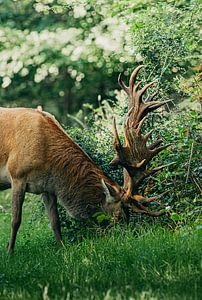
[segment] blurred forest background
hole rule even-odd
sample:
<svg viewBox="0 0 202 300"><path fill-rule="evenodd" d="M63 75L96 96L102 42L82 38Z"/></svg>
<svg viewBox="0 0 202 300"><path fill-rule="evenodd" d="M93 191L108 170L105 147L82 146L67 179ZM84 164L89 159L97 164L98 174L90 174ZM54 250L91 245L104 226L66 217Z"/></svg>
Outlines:
<svg viewBox="0 0 202 300"><path fill-rule="evenodd" d="M83 122L86 114L94 108L99 107L103 100L106 99L113 103L117 98L118 89L117 78L119 73L123 72L126 78L134 67L140 64L147 65L143 75L143 82L158 79L159 98L164 100L169 99L188 108L200 109L200 90L199 85L201 68L200 63L200 47L199 43L201 12L200 0L169 0L165 1L147 0L121 1L102 0L0 0L0 106L19 106L34 107L41 105L46 110L54 114L64 123L68 124L67 114L72 114Z"/></svg>

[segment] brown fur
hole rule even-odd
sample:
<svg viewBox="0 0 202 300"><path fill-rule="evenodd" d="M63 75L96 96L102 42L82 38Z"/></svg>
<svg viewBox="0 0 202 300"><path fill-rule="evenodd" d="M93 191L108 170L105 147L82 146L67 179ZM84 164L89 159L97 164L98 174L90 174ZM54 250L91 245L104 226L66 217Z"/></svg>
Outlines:
<svg viewBox="0 0 202 300"><path fill-rule="evenodd" d="M67 210L69 214L78 219L85 219L90 217L96 212L100 210L109 211L113 214L117 215L120 211L120 196L123 192L119 185L112 181L67 134L53 116L45 112L39 110L20 108L8 109L0 107L0 189L12 187L13 218L12 227L11 238L9 246L9 253L14 249L16 234L21 222L21 212L25 192L31 192L37 194L42 194L46 205L54 232L57 240L61 242L59 223L56 203L57 197L60 198L63 205ZM107 203L107 196L102 184L103 179L115 203Z"/></svg>

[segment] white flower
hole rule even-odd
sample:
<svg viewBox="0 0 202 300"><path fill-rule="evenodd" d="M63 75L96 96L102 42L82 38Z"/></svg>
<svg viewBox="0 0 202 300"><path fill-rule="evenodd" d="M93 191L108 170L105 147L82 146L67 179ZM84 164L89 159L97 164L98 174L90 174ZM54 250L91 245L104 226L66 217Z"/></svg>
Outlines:
<svg viewBox="0 0 202 300"><path fill-rule="evenodd" d="M83 5L77 5L79 6L75 6L74 9L74 17L77 18L84 17L86 14L87 13Z"/></svg>
<svg viewBox="0 0 202 300"><path fill-rule="evenodd" d="M11 81L10 77L6 76L3 78L3 80L2 87L5 88L9 86L11 82Z"/></svg>

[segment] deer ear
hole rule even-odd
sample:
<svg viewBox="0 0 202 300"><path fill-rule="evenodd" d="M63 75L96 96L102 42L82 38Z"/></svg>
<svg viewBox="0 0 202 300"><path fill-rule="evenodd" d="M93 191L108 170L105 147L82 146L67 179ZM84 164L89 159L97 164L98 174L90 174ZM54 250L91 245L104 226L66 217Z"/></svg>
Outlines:
<svg viewBox="0 0 202 300"><path fill-rule="evenodd" d="M101 181L104 192L106 196L106 202L111 203L115 202L116 190L114 190L114 188L110 185L104 181L104 179L101 180Z"/></svg>

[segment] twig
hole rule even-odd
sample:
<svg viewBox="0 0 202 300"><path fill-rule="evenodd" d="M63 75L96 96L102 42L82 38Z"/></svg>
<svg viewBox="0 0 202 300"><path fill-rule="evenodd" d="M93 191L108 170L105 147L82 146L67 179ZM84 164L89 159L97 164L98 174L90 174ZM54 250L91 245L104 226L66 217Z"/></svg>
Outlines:
<svg viewBox="0 0 202 300"><path fill-rule="evenodd" d="M158 79L157 90L159 88L161 79L162 79L162 77L166 70L169 66L171 62L168 62L168 64L167 62L168 58L169 54L167 54L165 58L165 60L163 64L163 66L161 70L161 73ZM167 64L166 66L166 62Z"/></svg>
<svg viewBox="0 0 202 300"><path fill-rule="evenodd" d="M186 178L186 183L185 181L186 185L188 183L188 179L190 174L190 166L193 153L193 149L194 143L193 141L192 144L190 154L188 165L187 175Z"/></svg>
<svg viewBox="0 0 202 300"><path fill-rule="evenodd" d="M202 189L200 181L195 177L197 176L193 176L195 175L191 172L193 171L190 171L190 175L191 179L195 185L198 189L201 195L202 193Z"/></svg>
<svg viewBox="0 0 202 300"><path fill-rule="evenodd" d="M78 123L84 130L86 127L84 123L76 117L69 114L67 114L67 117Z"/></svg>

